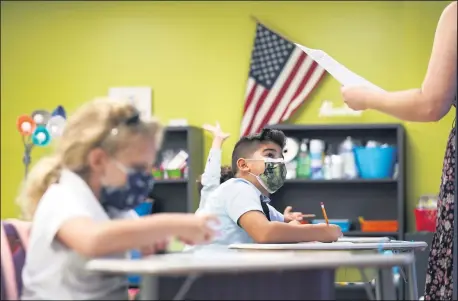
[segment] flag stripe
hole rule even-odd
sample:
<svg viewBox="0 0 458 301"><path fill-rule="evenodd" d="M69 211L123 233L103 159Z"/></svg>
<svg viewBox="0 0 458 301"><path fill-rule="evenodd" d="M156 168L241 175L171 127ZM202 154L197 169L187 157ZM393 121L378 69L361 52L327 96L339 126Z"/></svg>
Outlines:
<svg viewBox="0 0 458 301"><path fill-rule="evenodd" d="M294 95L291 100L294 101L300 94L303 90L310 79L312 75L315 71L318 64L311 59L310 60L310 64L306 74L302 79L298 86Z"/></svg>
<svg viewBox="0 0 458 301"><path fill-rule="evenodd" d="M297 88L293 98L290 99L289 105L287 109L282 111L282 113L281 117L279 121L285 121L291 115L286 115L287 112L290 111L294 103L298 103L298 106L303 103L305 99L308 94L302 95L301 95L304 90L308 84L314 84L310 82L310 80L315 73L316 67L317 69L318 64L310 58L308 56L310 64L308 69L306 73L302 78L302 79Z"/></svg>
<svg viewBox="0 0 458 301"><path fill-rule="evenodd" d="M324 76L326 74L324 69L322 67L318 66L316 72L313 73L309 81L306 86L302 92L296 99L292 101L288 109L282 118L283 120L287 120L298 107L303 103L305 99L317 85L321 80Z"/></svg>
<svg viewBox="0 0 458 301"><path fill-rule="evenodd" d="M298 72L296 76L289 86L288 90L281 102L276 108L273 115L270 119L266 124L268 125L272 124L276 124L283 120L282 118L284 114L292 100L294 100L303 88L305 85L306 80L306 76L310 67L314 61L307 55L305 59L301 65Z"/></svg>
<svg viewBox="0 0 458 301"><path fill-rule="evenodd" d="M256 94L256 93L260 87L255 83L252 88L250 92L246 101L245 106L244 114L242 120L242 125L241 130L242 136L246 128L251 121L252 115L254 111L254 107L256 104L257 99Z"/></svg>
<svg viewBox="0 0 458 301"><path fill-rule="evenodd" d="M270 89L268 97L264 101L264 102L259 104L259 106L255 112L255 116L253 121L252 130L254 130L249 133L255 133L258 128L262 127L261 123L262 123L263 118L267 113L271 106L272 106L276 96L280 91L287 80L291 70L293 69L299 57L303 52L297 49L295 49L289 59L285 65L284 70L279 76L273 87Z"/></svg>
<svg viewBox="0 0 458 301"><path fill-rule="evenodd" d="M244 136L258 132L267 125L274 124L287 120L308 97L324 76L325 72L319 65L300 48L262 25L257 23L256 34L250 62L250 70L245 95L241 128L240 134Z"/></svg>
<svg viewBox="0 0 458 301"><path fill-rule="evenodd" d="M302 52L299 56L295 63L293 68L288 76L287 80L284 83L281 88L279 92L275 97L275 99L269 109L267 113L267 114L262 117L262 121L256 131L257 132L261 131L263 127L264 127L272 116L274 112L284 96L291 83L295 77L300 67L304 61L306 56L306 54Z"/></svg>
<svg viewBox="0 0 458 301"><path fill-rule="evenodd" d="M244 108L244 113L246 113L247 109L250 105L252 100L253 100L253 95L256 89L256 82L250 78L248 82L245 98L246 100Z"/></svg>
<svg viewBox="0 0 458 301"><path fill-rule="evenodd" d="M269 90L265 89L261 86L257 85L253 100L251 103L246 115L246 120L244 117L244 121L242 125L243 134L242 135L244 136L250 134L252 129L253 121L256 115L256 113L259 109L260 104L262 104L267 96L268 96Z"/></svg>

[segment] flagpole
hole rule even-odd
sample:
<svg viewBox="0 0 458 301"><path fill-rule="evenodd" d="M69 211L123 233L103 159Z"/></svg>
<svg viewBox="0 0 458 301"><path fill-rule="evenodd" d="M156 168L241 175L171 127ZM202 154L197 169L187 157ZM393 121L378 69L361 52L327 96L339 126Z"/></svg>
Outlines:
<svg viewBox="0 0 458 301"><path fill-rule="evenodd" d="M281 33L277 30L275 29L271 29L274 28L265 24L267 23L262 22L260 19L253 15L250 15L250 19L253 21L266 27L273 32L284 39L289 41L295 44L294 39L293 39L289 37L285 34Z"/></svg>

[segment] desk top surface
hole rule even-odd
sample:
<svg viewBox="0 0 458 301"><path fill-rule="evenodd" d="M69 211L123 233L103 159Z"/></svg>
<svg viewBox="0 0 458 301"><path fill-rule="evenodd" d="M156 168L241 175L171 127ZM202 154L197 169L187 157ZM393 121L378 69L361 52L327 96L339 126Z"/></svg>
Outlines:
<svg viewBox="0 0 458 301"><path fill-rule="evenodd" d="M279 252L241 252L226 250L228 251L212 251L192 253L180 253L150 256L140 259L96 259L89 261L86 266L88 270L108 273L164 275L184 275L201 272L205 273L243 271L268 271L329 268L348 267L383 267L404 266L412 263L414 259L411 254L396 254L388 256L381 254L352 254L348 252L317 253Z"/></svg>
<svg viewBox="0 0 458 301"><path fill-rule="evenodd" d="M338 251L361 250L377 250L381 249L388 250L424 250L428 246L426 242L415 241L417 242L400 241L380 242L359 242L339 241L332 243L327 243L313 242L305 243L283 244L233 244L228 247L231 249L256 250L284 250L288 251L307 250L327 251L332 250Z"/></svg>

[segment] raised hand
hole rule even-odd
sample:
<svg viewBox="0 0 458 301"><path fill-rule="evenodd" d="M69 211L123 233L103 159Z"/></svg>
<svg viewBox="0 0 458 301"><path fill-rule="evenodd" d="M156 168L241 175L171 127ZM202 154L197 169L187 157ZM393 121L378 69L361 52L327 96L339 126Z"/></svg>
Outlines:
<svg viewBox="0 0 458 301"><path fill-rule="evenodd" d="M212 147L215 148L220 148L222 144L230 135L230 134L225 132L221 129L220 125L217 121L215 125L205 124L201 127L213 135L213 143Z"/></svg>

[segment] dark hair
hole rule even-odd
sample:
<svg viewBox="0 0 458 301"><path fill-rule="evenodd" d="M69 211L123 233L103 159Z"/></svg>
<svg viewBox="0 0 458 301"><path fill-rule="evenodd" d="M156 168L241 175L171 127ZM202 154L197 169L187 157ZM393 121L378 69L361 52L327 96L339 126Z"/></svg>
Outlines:
<svg viewBox="0 0 458 301"><path fill-rule="evenodd" d="M230 166L226 165L224 166L222 166L221 169L220 184L221 184L230 179L234 177L234 175ZM197 180L198 190L199 194L203 187L202 183L201 182L201 176L199 176Z"/></svg>
<svg viewBox="0 0 458 301"><path fill-rule="evenodd" d="M230 179L234 177L234 172L233 174L231 166L226 165L221 167L221 171L220 184L221 184Z"/></svg>
<svg viewBox="0 0 458 301"><path fill-rule="evenodd" d="M271 142L277 144L282 150L286 142L286 138L283 132L279 130L265 128L259 133L242 137L239 140L234 147L232 154L232 170L235 175L238 171L237 164L238 159L250 157L259 147L260 143Z"/></svg>

